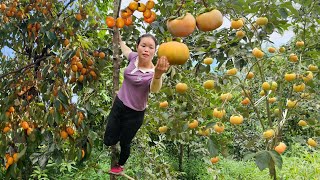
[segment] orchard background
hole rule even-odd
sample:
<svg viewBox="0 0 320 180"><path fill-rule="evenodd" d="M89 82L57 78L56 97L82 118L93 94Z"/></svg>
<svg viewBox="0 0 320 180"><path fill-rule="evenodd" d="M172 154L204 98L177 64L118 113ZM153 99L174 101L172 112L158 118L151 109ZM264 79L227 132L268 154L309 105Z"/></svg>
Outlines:
<svg viewBox="0 0 320 180"><path fill-rule="evenodd" d="M311 179L320 178L320 155L318 146L320 130L320 85L318 68L320 64L320 27L319 2L314 0L294 1L256 1L250 0L234 1L190 0L154 1L131 1L31 0L1 0L0 5L0 138L0 179L107 179L110 165L111 150L103 145L103 135L112 100L122 81L122 73L127 62L121 55L117 46L119 33L133 50L138 36L146 32L154 34L160 43L175 41L187 45L190 53L187 62L182 65L172 65L164 77L163 89L157 94L150 94L148 107L144 124L138 133L132 145L132 154L126 166L126 174L136 179ZM208 11L210 19L205 18L202 22L221 22L214 29L205 31L199 27L201 22L194 24L193 19ZM285 37L288 32L291 38L287 43L270 38L276 33ZM183 36L173 33L182 29L191 31ZM189 54L176 50L179 59ZM172 20L181 17L174 26ZM168 51L181 47L174 48L163 47Z"/></svg>

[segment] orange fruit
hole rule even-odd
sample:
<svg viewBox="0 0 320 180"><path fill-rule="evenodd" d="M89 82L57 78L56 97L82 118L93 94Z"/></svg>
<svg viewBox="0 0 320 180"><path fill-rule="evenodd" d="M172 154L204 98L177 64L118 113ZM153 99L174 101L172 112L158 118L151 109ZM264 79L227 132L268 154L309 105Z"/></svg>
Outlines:
<svg viewBox="0 0 320 180"><path fill-rule="evenodd" d="M130 3L128 7L129 9L133 11L137 10L138 7L138 3L134 1L130 2Z"/></svg>
<svg viewBox="0 0 320 180"><path fill-rule="evenodd" d="M10 106L8 110L8 112L13 113L15 110L13 106Z"/></svg>
<svg viewBox="0 0 320 180"><path fill-rule="evenodd" d="M268 52L273 53L277 52L275 51L277 50L273 47L269 47L268 50Z"/></svg>
<svg viewBox="0 0 320 180"><path fill-rule="evenodd" d="M246 79L252 79L254 77L254 73L252 72L248 72L247 76L246 74Z"/></svg>
<svg viewBox="0 0 320 180"><path fill-rule="evenodd" d="M225 128L224 124L220 123L222 122L217 122L214 126L214 131L218 133L222 133L223 132Z"/></svg>
<svg viewBox="0 0 320 180"><path fill-rule="evenodd" d="M160 108L167 108L168 106L168 102L166 101L162 102L160 102L159 105Z"/></svg>
<svg viewBox="0 0 320 180"><path fill-rule="evenodd" d="M82 17L80 13L79 13L75 15L76 20L81 21L82 19Z"/></svg>
<svg viewBox="0 0 320 180"><path fill-rule="evenodd" d="M193 120L192 122L188 123L188 127L191 129L197 128L199 123L197 120Z"/></svg>
<svg viewBox="0 0 320 180"><path fill-rule="evenodd" d="M72 136L74 133L74 131L72 127L67 127L66 130L68 134L68 135Z"/></svg>
<svg viewBox="0 0 320 180"><path fill-rule="evenodd" d="M236 75L237 71L238 71L237 68L234 68L227 70L226 74L231 76Z"/></svg>
<svg viewBox="0 0 320 180"><path fill-rule="evenodd" d="M250 101L248 97L247 97L241 101L242 106L243 105L247 105L250 104Z"/></svg>
<svg viewBox="0 0 320 180"><path fill-rule="evenodd" d="M185 93L188 89L188 88L187 84L183 83L178 83L176 86L176 91L181 94Z"/></svg>
<svg viewBox="0 0 320 180"><path fill-rule="evenodd" d="M290 54L289 59L291 62L297 62L298 60L298 56L294 54Z"/></svg>
<svg viewBox="0 0 320 180"><path fill-rule="evenodd" d="M269 83L268 82L264 82L262 85L262 89L266 91L271 89L271 87Z"/></svg>
<svg viewBox="0 0 320 180"><path fill-rule="evenodd" d="M219 157L212 157L210 160L212 164L214 164L218 162L219 161Z"/></svg>
<svg viewBox="0 0 320 180"><path fill-rule="evenodd" d="M288 81L292 81L296 79L296 74L295 73L291 73L291 74L286 73L284 77L285 80Z"/></svg>
<svg viewBox="0 0 320 180"><path fill-rule="evenodd" d="M84 158L85 154L85 152L83 148L81 151L81 158Z"/></svg>
<svg viewBox="0 0 320 180"><path fill-rule="evenodd" d="M208 80L203 83L203 87L206 89L214 89L214 80Z"/></svg>
<svg viewBox="0 0 320 180"><path fill-rule="evenodd" d="M143 12L147 9L146 8L145 4L141 3L138 3L137 11L138 10L139 12Z"/></svg>
<svg viewBox="0 0 320 180"><path fill-rule="evenodd" d="M155 3L153 0L148 0L146 4L146 8L148 9L152 9L154 7Z"/></svg>
<svg viewBox="0 0 320 180"><path fill-rule="evenodd" d="M231 20L231 28L234 29L239 29L243 27L244 23L241 19L234 19L236 20Z"/></svg>
<svg viewBox="0 0 320 180"><path fill-rule="evenodd" d="M196 21L192 14L188 13L187 13L182 16L174 19L170 19L168 20L166 25L168 30L173 36L178 37L186 37L193 33L196 27Z"/></svg>
<svg viewBox="0 0 320 180"><path fill-rule="evenodd" d="M143 17L148 19L149 18L151 17L152 13L150 9L146 9L143 13Z"/></svg>
<svg viewBox="0 0 320 180"><path fill-rule="evenodd" d="M68 39L65 39L63 43L64 46L68 46L70 42Z"/></svg>
<svg viewBox="0 0 320 180"><path fill-rule="evenodd" d="M105 53L104 52L100 52L99 55L100 60L101 59L105 58Z"/></svg>
<svg viewBox="0 0 320 180"><path fill-rule="evenodd" d="M18 157L19 153L14 153L12 157L13 157L14 162L16 162L20 159Z"/></svg>
<svg viewBox="0 0 320 180"><path fill-rule="evenodd" d="M297 41L296 44L297 47L301 47L304 46L304 41Z"/></svg>
<svg viewBox="0 0 320 180"><path fill-rule="evenodd" d="M124 19L124 22L126 26L129 26L133 24L132 16L127 17L129 18Z"/></svg>
<svg viewBox="0 0 320 180"><path fill-rule="evenodd" d="M216 108L213 110L213 116L217 118L220 118L221 119L226 113L224 109L220 109Z"/></svg>
<svg viewBox="0 0 320 180"><path fill-rule="evenodd" d="M203 61L204 64L209 65L213 63L213 59L211 58L205 58Z"/></svg>
<svg viewBox="0 0 320 180"><path fill-rule="evenodd" d="M236 116L238 115L232 115L230 118L230 123L235 125L239 125L243 123L243 116L242 115Z"/></svg>
<svg viewBox="0 0 320 180"><path fill-rule="evenodd" d="M107 26L110 28L114 27L116 24L116 22L114 18L110 16L107 16L106 21Z"/></svg>
<svg viewBox="0 0 320 180"><path fill-rule="evenodd" d="M124 19L120 17L119 16L116 20L116 27L119 28L123 28L125 24Z"/></svg>
<svg viewBox="0 0 320 180"><path fill-rule="evenodd" d="M307 144L313 147L316 147L317 145L317 143L314 139L310 138L309 138L307 142Z"/></svg>
<svg viewBox="0 0 320 180"><path fill-rule="evenodd" d="M257 58L261 58L265 55L264 54L260 49L256 48L255 47L252 51L253 56Z"/></svg>
<svg viewBox="0 0 320 180"><path fill-rule="evenodd" d="M167 42L160 44L157 54L158 54L158 57L165 56L166 56L171 66L172 65L182 65L186 63L190 56L190 54L188 46L186 44L175 41L169 41L171 42Z"/></svg>
<svg viewBox="0 0 320 180"><path fill-rule="evenodd" d="M204 31L205 32L214 30L218 28L222 25L223 21L223 16L221 12L219 10L215 9L214 10L207 12L201 14L196 17L196 25L200 31Z"/></svg>
<svg viewBox="0 0 320 180"><path fill-rule="evenodd" d="M244 37L245 37L246 34L245 31L240 30L236 32L236 37L238 37L240 39Z"/></svg>
<svg viewBox="0 0 320 180"><path fill-rule="evenodd" d="M62 130L60 133L60 135L62 139L66 139L68 137L68 133L66 131Z"/></svg>
<svg viewBox="0 0 320 180"><path fill-rule="evenodd" d="M275 151L276 151L280 154L281 154L286 150L287 146L282 142L280 142L278 146L275 147Z"/></svg>
<svg viewBox="0 0 320 180"><path fill-rule="evenodd" d="M28 130L29 126L28 122L24 121L21 122L21 127L26 130L27 128Z"/></svg>

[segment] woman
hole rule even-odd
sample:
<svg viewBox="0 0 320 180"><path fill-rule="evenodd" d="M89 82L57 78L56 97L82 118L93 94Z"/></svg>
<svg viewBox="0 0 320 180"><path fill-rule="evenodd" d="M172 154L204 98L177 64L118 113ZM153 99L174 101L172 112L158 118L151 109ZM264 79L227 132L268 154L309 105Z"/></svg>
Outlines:
<svg viewBox="0 0 320 180"><path fill-rule="evenodd" d="M162 74L168 70L169 64L166 57L160 57L155 65L151 62L156 52L157 42L156 38L150 34L145 34L138 38L136 45L137 52L133 52L120 38L120 45L123 55L130 61L124 72L124 81L116 97L109 115L106 129L104 137L104 141L105 145L110 146L115 145L119 140L121 149L119 161L116 166L112 167L109 173L118 175L122 173L124 169L123 166L129 157L130 153L130 144L136 133L143 123L149 92L158 92L162 85Z"/></svg>

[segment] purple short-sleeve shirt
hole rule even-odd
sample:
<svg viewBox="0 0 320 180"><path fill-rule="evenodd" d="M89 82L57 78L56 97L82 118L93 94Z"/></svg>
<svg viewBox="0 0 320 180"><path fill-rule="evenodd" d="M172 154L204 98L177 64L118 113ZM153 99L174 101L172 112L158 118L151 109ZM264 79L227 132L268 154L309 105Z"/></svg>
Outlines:
<svg viewBox="0 0 320 180"><path fill-rule="evenodd" d="M154 72L154 69L146 70L148 71L143 71L138 69L136 61L138 60L138 53L136 52L131 52L128 57L129 61L129 65L125 68L124 74L124 78L123 83L118 93L118 97L124 104L125 105L130 108L137 111L141 111L145 110L147 103L148 97L150 90L150 84L152 80Z"/></svg>

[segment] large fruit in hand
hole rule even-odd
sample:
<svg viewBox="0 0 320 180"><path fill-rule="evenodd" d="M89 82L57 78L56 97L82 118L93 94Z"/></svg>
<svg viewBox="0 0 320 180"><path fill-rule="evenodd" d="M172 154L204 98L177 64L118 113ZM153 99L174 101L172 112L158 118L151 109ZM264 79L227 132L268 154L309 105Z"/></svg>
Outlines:
<svg viewBox="0 0 320 180"><path fill-rule="evenodd" d="M178 42L174 41L170 41L170 42L163 43L159 46L158 53L158 57L165 56L166 56L171 66L172 65L183 65L189 58L190 57L189 48L183 43Z"/></svg>
<svg viewBox="0 0 320 180"><path fill-rule="evenodd" d="M196 21L194 17L190 13L186 13L184 16L173 19L169 19L167 22L167 28L170 33L174 36L179 37L186 37L191 34L192 34L195 29L196 25Z"/></svg>
<svg viewBox="0 0 320 180"><path fill-rule="evenodd" d="M214 10L207 12L201 14L196 17L196 24L199 30L204 31L211 31L216 29L220 27L223 23L223 17L222 13L218 10L214 9Z"/></svg>

